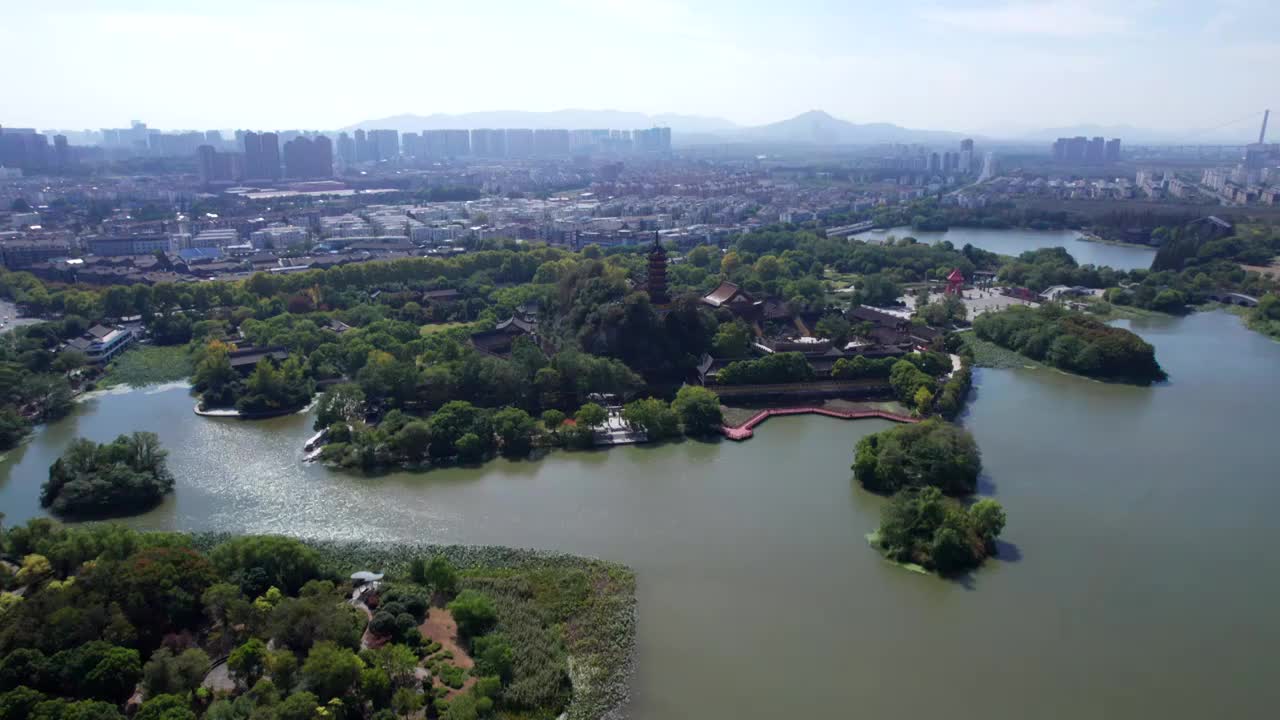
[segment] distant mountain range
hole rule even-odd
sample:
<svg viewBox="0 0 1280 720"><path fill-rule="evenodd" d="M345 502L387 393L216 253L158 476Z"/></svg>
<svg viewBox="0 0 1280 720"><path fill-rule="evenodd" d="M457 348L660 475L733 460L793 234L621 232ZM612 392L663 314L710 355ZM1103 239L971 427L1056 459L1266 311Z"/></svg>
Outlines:
<svg viewBox="0 0 1280 720"><path fill-rule="evenodd" d="M855 124L835 117L821 110L813 110L789 119L757 127L745 128L726 134L726 139L763 143L822 145L870 145L888 143L948 143L957 142L967 136L954 132L911 129L888 123Z"/></svg>
<svg viewBox="0 0 1280 720"><path fill-rule="evenodd" d="M360 122L342 129L346 131L378 129L393 129L403 132L420 132L424 130L449 129L519 128L541 129L554 128L581 129L637 129L663 126L672 128L673 133L709 133L731 130L737 127L734 123L720 118L677 114L648 115L643 113L608 110L565 109L547 112L513 111L491 111L454 114L439 113L428 115L407 114Z"/></svg>
<svg viewBox="0 0 1280 720"><path fill-rule="evenodd" d="M1239 125L1211 130L1160 130L1123 125L1086 124L1029 131L974 134L908 128L889 123L853 123L833 116L821 110L812 110L791 118L759 126L740 126L724 118L669 113L650 115L645 113L609 110L566 109L548 112L502 111L421 115L407 114L363 121L341 129L347 131L387 128L405 132L420 132L425 130L498 128L637 129L659 126L671 127L673 144L688 146L735 143L823 146L856 145L875 145L888 143L950 145L966 137L982 140L997 137L1004 143L1029 144L1050 143L1057 138L1078 136L1120 138L1127 144L1246 143L1256 139L1256 131Z"/></svg>
<svg viewBox="0 0 1280 720"><path fill-rule="evenodd" d="M757 127L742 127L722 118L691 115L669 114L648 115L643 113L608 110L568 109L548 112L506 111L421 115L406 114L360 122L342 129L348 131L384 128L407 132L437 129L524 128L553 128L584 129L591 128L634 129L663 126L672 128L673 143L687 145L749 142L767 144L852 145L903 143L955 142L965 136L960 133L910 129L887 123L855 124L832 116L822 110L813 110L789 119Z"/></svg>

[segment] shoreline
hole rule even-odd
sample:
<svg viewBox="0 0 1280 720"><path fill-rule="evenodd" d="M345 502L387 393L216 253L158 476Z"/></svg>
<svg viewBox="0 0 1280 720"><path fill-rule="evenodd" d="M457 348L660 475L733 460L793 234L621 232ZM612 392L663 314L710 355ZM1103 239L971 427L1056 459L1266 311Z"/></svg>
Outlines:
<svg viewBox="0 0 1280 720"><path fill-rule="evenodd" d="M296 409L286 409L261 413L243 413L233 408L219 408L205 409L199 401L194 405L193 412L197 415L202 417L225 418L235 418L245 420L254 420L267 419L305 413L313 407L316 401L314 398L304 406Z"/></svg>
<svg viewBox="0 0 1280 720"><path fill-rule="evenodd" d="M1150 250L1154 252L1158 250L1156 246L1140 243L1132 243L1107 239L1093 233L1085 231L1077 231L1079 234L1078 241L1088 242L1119 247Z"/></svg>
<svg viewBox="0 0 1280 720"><path fill-rule="evenodd" d="M773 416L784 416L813 414L848 420L878 418L900 423L919 423L918 418L876 409L842 411L816 406L796 406L781 408L769 408L761 410L741 424L734 426L722 425L720 431L729 440L744 441L754 436L754 428Z"/></svg>

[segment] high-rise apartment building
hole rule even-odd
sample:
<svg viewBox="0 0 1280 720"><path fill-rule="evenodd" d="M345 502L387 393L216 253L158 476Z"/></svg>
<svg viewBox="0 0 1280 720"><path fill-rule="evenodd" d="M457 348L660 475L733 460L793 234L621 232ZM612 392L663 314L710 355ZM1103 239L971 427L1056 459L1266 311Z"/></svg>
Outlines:
<svg viewBox="0 0 1280 720"><path fill-rule="evenodd" d="M460 157L470 154L470 140L469 131L465 130L445 130L445 146L446 152L449 157Z"/></svg>
<svg viewBox="0 0 1280 720"><path fill-rule="evenodd" d="M10 168L18 168L26 172L37 172L47 170L50 161L48 141L47 137L30 128L0 128L0 165Z"/></svg>
<svg viewBox="0 0 1280 720"><path fill-rule="evenodd" d="M1120 139L1116 138L1109 141L1099 136L1088 138L1081 136L1070 138L1059 138L1053 143L1052 152L1055 161L1068 164L1099 164L1118 161L1120 157Z"/></svg>
<svg viewBox="0 0 1280 720"><path fill-rule="evenodd" d="M534 154L544 157L562 157L570 154L569 130L565 129L536 129L534 133Z"/></svg>
<svg viewBox="0 0 1280 720"><path fill-rule="evenodd" d="M400 155L399 132L393 129L376 129L368 132L368 139L372 147L374 160L382 161L395 159Z"/></svg>
<svg viewBox="0 0 1280 720"><path fill-rule="evenodd" d="M1085 158L1085 163L1101 164L1105 158L1105 138L1096 136L1090 139L1086 147Z"/></svg>
<svg viewBox="0 0 1280 720"><path fill-rule="evenodd" d="M525 158L533 155L534 145L533 141L534 135L533 129L507 129L506 133L507 151L508 157L517 158Z"/></svg>
<svg viewBox="0 0 1280 720"><path fill-rule="evenodd" d="M1117 138L1113 138L1106 142L1105 151L1105 161L1110 162L1119 162L1121 155L1121 139Z"/></svg>
<svg viewBox="0 0 1280 720"><path fill-rule="evenodd" d="M362 129L357 129L354 134L354 145L356 162L368 162L376 159L374 151L372 146L368 139L367 133Z"/></svg>
<svg viewBox="0 0 1280 720"><path fill-rule="evenodd" d="M206 185L213 183L232 182L242 179L244 175L244 156L238 153L226 153L220 152L211 145L201 145L196 151L201 182Z"/></svg>
<svg viewBox="0 0 1280 720"><path fill-rule="evenodd" d="M355 142L345 131L339 134L336 145L336 155L339 162L342 167L348 167L356 163L356 155Z"/></svg>
<svg viewBox="0 0 1280 720"><path fill-rule="evenodd" d="M960 144L960 149L957 169L959 173L966 175L971 174L974 168L974 141L971 139L963 139Z"/></svg>
<svg viewBox="0 0 1280 720"><path fill-rule="evenodd" d="M423 140L422 136L415 132L405 132L400 135L401 154L406 157L411 158L419 158L424 157L423 147L422 146Z"/></svg>
<svg viewBox="0 0 1280 720"><path fill-rule="evenodd" d="M319 135L313 138L298 136L284 145L284 160L286 177L304 179L326 178L333 176L333 161L332 142L325 136Z"/></svg>
<svg viewBox="0 0 1280 720"><path fill-rule="evenodd" d="M54 167L59 170L67 168L70 163L70 150L66 136L61 134L54 135Z"/></svg>
<svg viewBox="0 0 1280 720"><path fill-rule="evenodd" d="M502 158L507 156L506 131L502 129L477 129L470 132L471 153L477 157L492 158Z"/></svg>
<svg viewBox="0 0 1280 720"><path fill-rule="evenodd" d="M281 171L280 152L277 134L267 132L261 133L247 132L244 134L245 174L247 179L260 180L274 180L280 178Z"/></svg>
<svg viewBox="0 0 1280 720"><path fill-rule="evenodd" d="M653 128L646 130L635 130L632 134L634 151L644 153L662 153L669 152L671 143L670 128Z"/></svg>

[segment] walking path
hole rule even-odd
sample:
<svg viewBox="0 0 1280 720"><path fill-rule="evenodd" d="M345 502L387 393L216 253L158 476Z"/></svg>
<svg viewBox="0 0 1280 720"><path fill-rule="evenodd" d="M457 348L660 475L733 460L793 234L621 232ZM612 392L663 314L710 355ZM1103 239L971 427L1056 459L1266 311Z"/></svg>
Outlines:
<svg viewBox="0 0 1280 720"><path fill-rule="evenodd" d="M878 410L843 411L811 406L763 409L742 424L734 427L724 426L720 430L729 439L739 441L746 440L753 436L753 428L770 417L781 415L816 414L843 419L879 418L902 423L916 423L920 419L909 416Z"/></svg>

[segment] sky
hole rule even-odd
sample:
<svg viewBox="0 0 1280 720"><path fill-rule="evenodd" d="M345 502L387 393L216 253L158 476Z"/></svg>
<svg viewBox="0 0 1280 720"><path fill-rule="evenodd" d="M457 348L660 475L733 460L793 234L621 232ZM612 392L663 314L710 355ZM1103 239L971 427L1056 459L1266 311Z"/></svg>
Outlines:
<svg viewBox="0 0 1280 720"><path fill-rule="evenodd" d="M1243 137L1265 106L1280 110L1280 1L1256 0L498 0L443 2L436 0L208 0L4 0L0 29L0 125L72 129L124 127L134 118L163 129L264 128L330 129L395 114L497 110L609 109L716 116L744 125L764 124L818 108L852 122L890 122L909 127L1006 135L1085 123L1167 129L1210 128L1239 119Z"/></svg>

